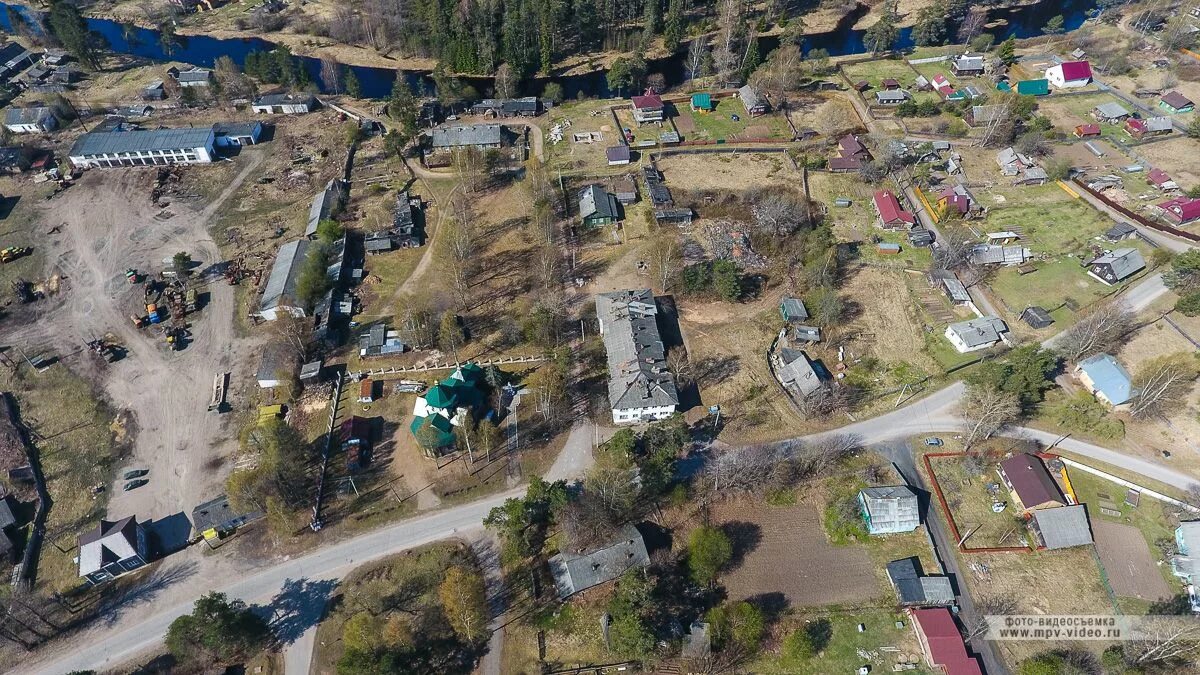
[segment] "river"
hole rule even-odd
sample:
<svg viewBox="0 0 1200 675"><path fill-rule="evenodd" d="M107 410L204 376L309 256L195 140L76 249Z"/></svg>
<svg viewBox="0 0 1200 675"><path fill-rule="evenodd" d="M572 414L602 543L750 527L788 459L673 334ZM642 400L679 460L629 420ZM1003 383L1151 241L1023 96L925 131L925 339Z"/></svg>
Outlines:
<svg viewBox="0 0 1200 675"><path fill-rule="evenodd" d="M139 27L129 28L109 19L88 18L87 22L90 29L103 37L112 51L160 61L174 60L210 68L219 56L229 56L241 67L250 51L271 51L277 45L261 38L220 39L201 35L179 36L170 54L163 49L158 31ZM988 20L998 26L992 30L998 41L1011 36L1026 38L1042 34L1042 28L1053 15L1063 14L1065 30L1073 30L1081 26L1095 6L1095 0L1045 0L1035 5L990 10ZM851 28L868 9L861 4L859 10L846 16L836 30L806 36L804 51L821 48L836 56L864 53L864 31ZM524 84L528 93L540 93L545 84L553 81L562 85L566 97L587 96L609 97L614 95L607 85L605 71L584 74L534 79ZM359 80L364 97L381 98L388 96L397 77L394 69L359 66L349 66ZM650 61L647 70L663 74L670 87L686 81L684 53ZM427 72L406 71L404 75L410 87L419 94L433 94L434 86ZM36 11L21 5L10 5L0 2L0 28L7 32L12 32L6 10L11 7L27 17ZM319 58L298 57L315 82L321 84ZM901 28L898 49L914 47L910 27ZM487 92L491 80L480 77L463 77L480 92ZM778 39L764 36L760 41L760 50L765 55L778 46Z"/></svg>

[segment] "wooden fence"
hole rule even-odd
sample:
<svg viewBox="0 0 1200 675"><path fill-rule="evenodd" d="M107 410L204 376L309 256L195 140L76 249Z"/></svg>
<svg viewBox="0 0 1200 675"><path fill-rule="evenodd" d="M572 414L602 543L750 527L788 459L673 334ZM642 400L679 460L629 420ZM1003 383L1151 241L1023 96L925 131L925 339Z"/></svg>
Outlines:
<svg viewBox="0 0 1200 675"><path fill-rule="evenodd" d="M1077 177L1071 181L1090 195L1116 211L1136 222L1148 228L1184 239L1188 241L1200 243L1200 235L1150 220L1133 212L1110 199L1101 193L1090 188Z"/></svg>

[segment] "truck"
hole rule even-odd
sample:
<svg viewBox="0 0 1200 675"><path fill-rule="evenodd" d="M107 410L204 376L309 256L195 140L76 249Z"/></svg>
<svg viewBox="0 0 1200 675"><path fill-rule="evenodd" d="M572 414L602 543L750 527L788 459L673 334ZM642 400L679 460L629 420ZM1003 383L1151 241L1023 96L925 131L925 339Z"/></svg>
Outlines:
<svg viewBox="0 0 1200 675"><path fill-rule="evenodd" d="M28 247L7 247L0 250L0 263L8 263L29 254L32 250Z"/></svg>
<svg viewBox="0 0 1200 675"><path fill-rule="evenodd" d="M161 319L156 303L150 303L146 305L146 310L149 322L152 324L156 324L160 323Z"/></svg>
<svg viewBox="0 0 1200 675"><path fill-rule="evenodd" d="M197 308L197 302L198 294L196 289L192 288L193 289L188 289L185 295L185 304L187 312L195 312Z"/></svg>
<svg viewBox="0 0 1200 675"><path fill-rule="evenodd" d="M215 376L208 411L212 412L214 411L219 413L225 402L227 385L229 376L228 372L219 373Z"/></svg>

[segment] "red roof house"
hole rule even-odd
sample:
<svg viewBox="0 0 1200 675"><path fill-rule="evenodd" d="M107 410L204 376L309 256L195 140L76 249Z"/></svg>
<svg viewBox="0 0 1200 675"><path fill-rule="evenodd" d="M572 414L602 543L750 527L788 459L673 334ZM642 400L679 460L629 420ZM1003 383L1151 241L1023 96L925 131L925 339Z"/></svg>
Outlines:
<svg viewBox="0 0 1200 675"><path fill-rule="evenodd" d="M1161 190L1175 190L1179 188L1178 184L1164 171L1157 168L1150 170L1147 177L1150 183Z"/></svg>
<svg viewBox="0 0 1200 675"><path fill-rule="evenodd" d="M1090 82L1092 77L1092 72L1088 61L1072 61L1053 66L1045 71L1046 78L1053 85L1060 88L1067 88L1084 86Z"/></svg>
<svg viewBox="0 0 1200 675"><path fill-rule="evenodd" d="M962 637L949 610L943 607L911 610L913 626L925 657L930 666L948 675L982 675L982 669L976 658L969 655Z"/></svg>
<svg viewBox="0 0 1200 675"><path fill-rule="evenodd" d="M1074 134L1077 138L1081 138L1096 137L1101 135L1101 127L1097 124L1086 124L1075 127Z"/></svg>
<svg viewBox="0 0 1200 675"><path fill-rule="evenodd" d="M631 99L635 119L639 124L649 122L659 122L664 120L665 108L662 98L651 89L647 89L643 95L639 96L633 96Z"/></svg>
<svg viewBox="0 0 1200 675"><path fill-rule="evenodd" d="M873 198L874 205L883 227L890 228L911 227L916 221L912 214L902 209L896 196L888 190L875 191Z"/></svg>
<svg viewBox="0 0 1200 675"><path fill-rule="evenodd" d="M1200 219L1200 199L1194 199L1186 197L1178 197L1156 205L1162 212L1165 219L1176 225L1182 225Z"/></svg>
<svg viewBox="0 0 1200 675"><path fill-rule="evenodd" d="M932 83L933 88L940 94L945 97L954 93L954 89L946 77L940 73L933 78Z"/></svg>

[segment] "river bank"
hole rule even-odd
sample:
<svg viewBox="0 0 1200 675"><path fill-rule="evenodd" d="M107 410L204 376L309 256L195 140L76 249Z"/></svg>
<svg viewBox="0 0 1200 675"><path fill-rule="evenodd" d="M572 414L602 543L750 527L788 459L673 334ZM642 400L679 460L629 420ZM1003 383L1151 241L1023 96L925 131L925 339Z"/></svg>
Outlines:
<svg viewBox="0 0 1200 675"><path fill-rule="evenodd" d="M333 7L321 2L309 2L289 10L289 26L280 31L264 33L251 28L236 28L235 23L246 16L247 8L257 3L235 2L212 11L200 12L185 16L176 24L175 33L181 38L205 38L247 42L260 41L288 47L293 54L317 60L332 60L344 65L364 68L402 70L429 73L437 66L437 58L397 55L380 52L371 47L343 43L294 29L294 25L311 25L328 17ZM856 2L837 7L820 7L804 15L805 33L813 47L825 48L835 55L846 55L845 50L831 49L827 43L847 31L863 31L878 20L885 3ZM83 14L88 18L157 32L157 26L147 18L143 0L123 0L118 2L97 2L84 9ZM568 56L556 63L549 77L578 77L606 71L613 61L624 53L613 51ZM1062 3L1045 0L1011 0L988 6L989 17L1016 13L1043 5L1059 7ZM898 9L901 19L898 25L906 35L915 22L918 12L937 0L899 0ZM681 56L667 53L659 40L643 55L649 63ZM4 4L19 6L28 11L43 12L43 8L28 0L10 0ZM773 45L777 43L780 30L773 28L758 34L760 39ZM479 74L463 74L472 78Z"/></svg>

